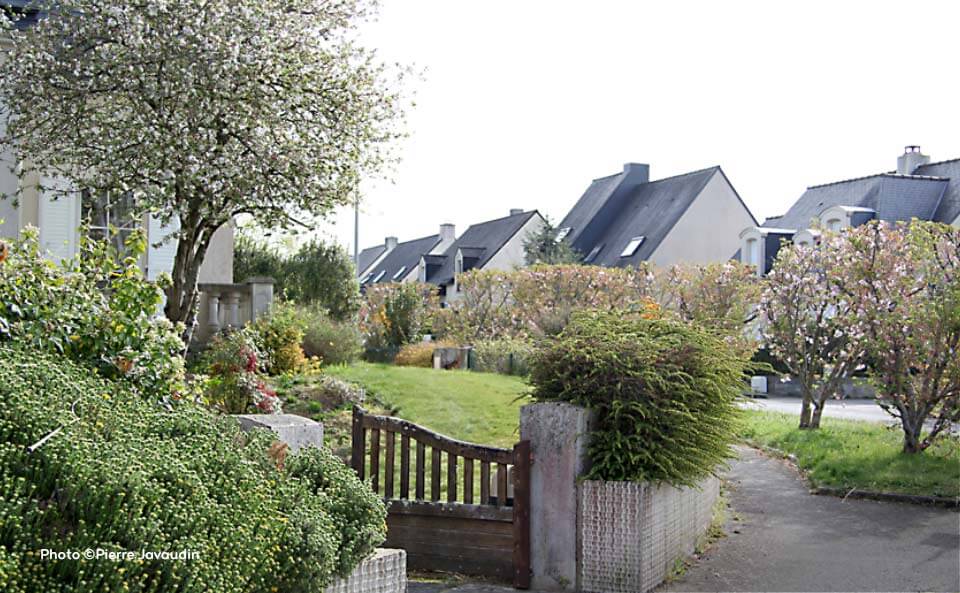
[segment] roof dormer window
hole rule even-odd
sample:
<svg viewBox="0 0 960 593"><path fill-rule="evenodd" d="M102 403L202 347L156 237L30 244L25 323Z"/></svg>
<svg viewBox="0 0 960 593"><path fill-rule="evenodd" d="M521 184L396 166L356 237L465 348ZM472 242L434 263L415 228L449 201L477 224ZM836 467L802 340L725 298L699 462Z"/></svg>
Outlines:
<svg viewBox="0 0 960 593"><path fill-rule="evenodd" d="M568 236L572 229L572 227L561 227L557 232L555 236L555 242L560 243Z"/></svg>
<svg viewBox="0 0 960 593"><path fill-rule="evenodd" d="M629 257L633 256L645 240L645 236L638 236L631 239L623 250L620 255L621 258L625 257Z"/></svg>

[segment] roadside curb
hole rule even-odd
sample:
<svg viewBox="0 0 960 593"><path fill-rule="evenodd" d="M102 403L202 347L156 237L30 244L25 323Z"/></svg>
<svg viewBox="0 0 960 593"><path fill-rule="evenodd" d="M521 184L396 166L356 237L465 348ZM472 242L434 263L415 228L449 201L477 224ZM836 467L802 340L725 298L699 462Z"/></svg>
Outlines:
<svg viewBox="0 0 960 593"><path fill-rule="evenodd" d="M765 454L783 459L810 485L810 494L815 495L831 496L843 498L866 499L887 502L893 502L926 506L932 506L951 509L960 509L960 497L948 497L904 494L848 488L816 486L805 471L799 467L796 456L774 447L764 446L748 441L746 445Z"/></svg>

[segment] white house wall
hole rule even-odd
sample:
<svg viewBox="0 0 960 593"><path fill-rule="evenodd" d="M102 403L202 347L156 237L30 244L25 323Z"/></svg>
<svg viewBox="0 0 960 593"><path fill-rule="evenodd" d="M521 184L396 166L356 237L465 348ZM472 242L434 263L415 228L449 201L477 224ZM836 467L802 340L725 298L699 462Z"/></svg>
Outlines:
<svg viewBox="0 0 960 593"><path fill-rule="evenodd" d="M486 270L512 270L519 267L523 267L526 263L524 244L531 235L541 230L546 222L540 215L533 215L520 230L511 237L491 259L482 268Z"/></svg>
<svg viewBox="0 0 960 593"><path fill-rule="evenodd" d="M224 225L214 233L200 268L198 280L202 283L233 283L234 228L232 222ZM241 283L246 279L240 278Z"/></svg>
<svg viewBox="0 0 960 593"><path fill-rule="evenodd" d="M665 267L680 263L711 263L728 261L740 247L740 233L744 228L756 225L754 220L723 175L718 171L711 178L701 192L669 232L649 259L655 265Z"/></svg>

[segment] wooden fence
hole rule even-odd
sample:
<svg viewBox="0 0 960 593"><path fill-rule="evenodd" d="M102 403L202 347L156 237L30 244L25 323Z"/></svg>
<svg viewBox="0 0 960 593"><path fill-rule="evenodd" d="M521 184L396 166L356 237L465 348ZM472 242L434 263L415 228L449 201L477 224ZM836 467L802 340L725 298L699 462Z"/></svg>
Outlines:
<svg viewBox="0 0 960 593"><path fill-rule="evenodd" d="M399 418L371 415L357 405L353 411L352 440L352 466L362 479L369 477L372 489L388 500L388 546L406 549L410 568L482 575L513 581L515 588L530 588L529 517L530 513L529 474L531 459L529 442L521 441L511 449L484 446L455 440Z"/></svg>

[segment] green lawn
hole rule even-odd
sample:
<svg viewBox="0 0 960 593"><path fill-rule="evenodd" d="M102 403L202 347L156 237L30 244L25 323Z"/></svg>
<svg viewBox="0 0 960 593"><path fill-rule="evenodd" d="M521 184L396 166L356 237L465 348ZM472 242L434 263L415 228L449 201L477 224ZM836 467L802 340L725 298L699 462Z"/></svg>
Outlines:
<svg viewBox="0 0 960 593"><path fill-rule="evenodd" d="M797 416L772 412L748 411L744 437L748 443L776 448L795 455L799 466L806 471L814 485L922 495L947 496L960 496L960 442L956 439L943 440L937 445L918 455L902 454L902 431L898 428L892 429L874 423L824 418L820 430L799 430Z"/></svg>
<svg viewBox="0 0 960 593"><path fill-rule="evenodd" d="M464 371L440 371L432 369L365 363L360 363L348 366L329 367L325 372L336 377L362 385L368 393L398 416L450 437L474 443L508 448L518 441L519 409L525 402L526 385L522 379L511 376Z"/></svg>

